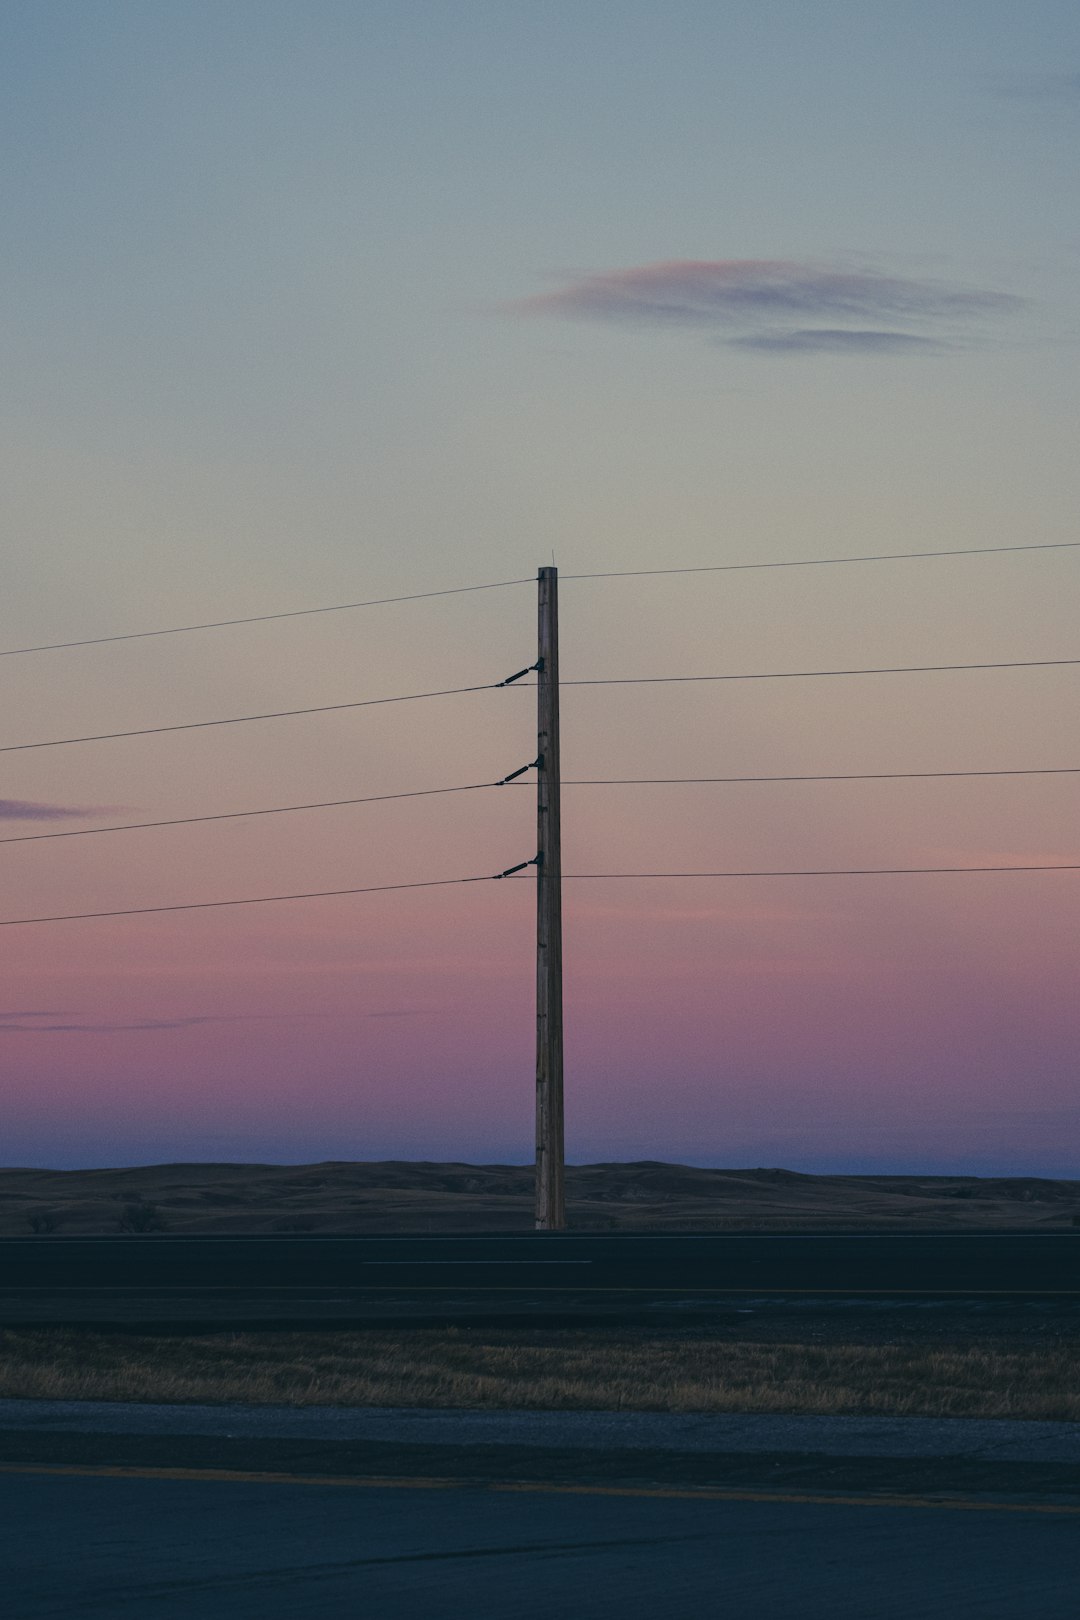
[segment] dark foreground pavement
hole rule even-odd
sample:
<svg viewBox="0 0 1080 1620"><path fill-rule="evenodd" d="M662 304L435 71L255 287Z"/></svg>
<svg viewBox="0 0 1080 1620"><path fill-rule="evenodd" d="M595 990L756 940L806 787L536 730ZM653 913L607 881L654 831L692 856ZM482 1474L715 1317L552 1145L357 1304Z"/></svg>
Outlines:
<svg viewBox="0 0 1080 1620"><path fill-rule="evenodd" d="M1080 1608L1080 1425L959 1420L417 1411L152 1406L8 1401L0 1404L0 1558L4 1572L4 1611L16 1620L100 1616L108 1620L276 1620L352 1616L370 1620L516 1620L567 1613L579 1620L677 1620L727 1614L743 1620L909 1620L913 1617L1074 1620Z"/></svg>
<svg viewBox="0 0 1080 1620"><path fill-rule="evenodd" d="M1080 1519L1063 1513L834 1502L718 1500L525 1491L23 1475L2 1480L6 1612L20 1620L101 1615L109 1620L342 1620L531 1620L566 1614L585 1620L681 1620L718 1614L772 1620L902 1620L926 1616L979 1620L1076 1620Z"/></svg>

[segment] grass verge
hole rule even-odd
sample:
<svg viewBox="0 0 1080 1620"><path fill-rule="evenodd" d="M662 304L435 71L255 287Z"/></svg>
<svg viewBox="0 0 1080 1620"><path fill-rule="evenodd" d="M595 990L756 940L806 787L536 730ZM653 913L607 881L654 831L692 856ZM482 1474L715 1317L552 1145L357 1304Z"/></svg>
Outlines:
<svg viewBox="0 0 1080 1620"><path fill-rule="evenodd" d="M505 1409L916 1415L1080 1421L1080 1355L1069 1339L1043 1344L874 1345L731 1342L707 1338L570 1330L521 1332L447 1328L404 1331L225 1332L173 1337L70 1330L0 1330L0 1397L184 1403L263 1403Z"/></svg>

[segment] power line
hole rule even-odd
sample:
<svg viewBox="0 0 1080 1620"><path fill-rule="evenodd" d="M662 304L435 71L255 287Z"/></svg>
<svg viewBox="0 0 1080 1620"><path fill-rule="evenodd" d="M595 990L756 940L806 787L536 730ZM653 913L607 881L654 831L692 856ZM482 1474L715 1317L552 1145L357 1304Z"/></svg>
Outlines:
<svg viewBox="0 0 1080 1620"><path fill-rule="evenodd" d="M14 919L0 919L0 927L108 918L264 904L320 898L434 888L491 881L489 875L412 882L279 895L269 895L223 900L121 909L88 913L55 915Z"/></svg>
<svg viewBox="0 0 1080 1620"><path fill-rule="evenodd" d="M838 773L795 775L749 775L741 776L619 779L563 779L563 786L741 784L835 782L1043 776L1061 774L1080 774L1080 767L918 771L862 773Z"/></svg>
<svg viewBox="0 0 1080 1620"><path fill-rule="evenodd" d="M476 783L463 785L290 805L114 825L0 837L0 844L160 828L306 811L466 792L501 785L496 783Z"/></svg>
<svg viewBox="0 0 1080 1620"><path fill-rule="evenodd" d="M1080 666L1080 658L1063 658L914 666L896 666L850 669L744 672L704 675L573 679L560 683L565 687L587 687L653 684L693 684L744 681L856 677L898 674ZM414 701L500 689L518 681L517 690L531 690L536 683L520 683L520 674L501 682L395 696L216 719L0 746L0 752L20 751L200 729Z"/></svg>
<svg viewBox="0 0 1080 1620"><path fill-rule="evenodd" d="M481 685L324 705L217 719L144 728L108 733L0 746L0 752L19 751L200 729L354 709L362 707L387 705L498 689L506 683L486 683Z"/></svg>
<svg viewBox="0 0 1080 1620"><path fill-rule="evenodd" d="M0 837L0 844L46 840L172 827L294 813L484 790L505 785L531 786L511 779L304 803L86 828L65 829ZM1052 767L979 770L951 770L920 772L839 773L808 775L764 775L715 777L564 779L562 786L701 785L838 782L1046 776L1064 774L1080 774L1080 767Z"/></svg>
<svg viewBox="0 0 1080 1620"><path fill-rule="evenodd" d="M415 882L231 899L13 919L0 919L0 927L16 926L234 907L322 898L424 889L488 882L495 880L522 881L516 874L536 861L527 861L502 873ZM696 872L619 872L562 874L567 881L662 879L714 879L875 876L1080 871L1080 863L1056 863L1052 864L1009 865L779 870L743 870Z"/></svg>
<svg viewBox="0 0 1080 1620"><path fill-rule="evenodd" d="M0 656L14 656L171 635L361 609L374 606L417 601L535 583L533 579L496 582L401 595L384 598L342 603L201 623L110 635L63 642L0 650Z"/></svg>
<svg viewBox="0 0 1080 1620"><path fill-rule="evenodd" d="M564 680L562 686L613 686L617 685L710 683L715 682L825 678L939 672L976 671L1004 669L1057 667L1080 665L1080 658L1012 661L841 669L781 671L652 677L603 678Z"/></svg>
<svg viewBox="0 0 1080 1620"><path fill-rule="evenodd" d="M233 627L389 605L533 584L532 577L340 603L168 627L0 650L0 657L25 655ZM1080 541L961 548L933 551L794 559L670 568L611 571L562 575L564 582L736 571L752 571L894 561L1050 551L1079 547Z"/></svg>
<svg viewBox="0 0 1080 1620"><path fill-rule="evenodd" d="M503 780L495 782L484 782L287 805L85 828L65 829L0 837L0 844L36 841L172 827L285 814L468 792L508 785L532 787L530 783ZM1037 768L912 772L838 773L807 775L764 775L719 777L564 779L562 786L711 785L874 781L1045 776L1080 773L1080 767Z"/></svg>
<svg viewBox="0 0 1080 1620"><path fill-rule="evenodd" d="M957 548L945 550L803 559L796 559L655 569L627 570L561 575L563 580L589 580L723 572L830 566L874 562L944 558L963 556L1034 552L1075 548L1080 546L1080 541Z"/></svg>
<svg viewBox="0 0 1080 1620"><path fill-rule="evenodd" d="M1032 872L1080 871L1080 863L1054 863L1050 864L1034 864L884 868L802 869L790 870L738 870L698 872L641 872L563 873L564 880L587 881L618 879L716 879L918 875Z"/></svg>

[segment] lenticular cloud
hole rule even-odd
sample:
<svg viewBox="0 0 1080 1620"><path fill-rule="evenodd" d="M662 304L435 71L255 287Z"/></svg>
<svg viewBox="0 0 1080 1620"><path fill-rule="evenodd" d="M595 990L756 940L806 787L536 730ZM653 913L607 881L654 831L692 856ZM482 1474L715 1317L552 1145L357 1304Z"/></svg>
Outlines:
<svg viewBox="0 0 1080 1620"><path fill-rule="evenodd" d="M646 326L678 326L715 331L718 340L741 347L776 353L839 352L885 353L941 347L967 331L973 321L1013 313L1023 302L1012 295L915 278L891 276L870 269L843 269L784 260L727 260L723 261L669 261L583 276L553 291L516 301L504 307L514 315L570 318Z"/></svg>

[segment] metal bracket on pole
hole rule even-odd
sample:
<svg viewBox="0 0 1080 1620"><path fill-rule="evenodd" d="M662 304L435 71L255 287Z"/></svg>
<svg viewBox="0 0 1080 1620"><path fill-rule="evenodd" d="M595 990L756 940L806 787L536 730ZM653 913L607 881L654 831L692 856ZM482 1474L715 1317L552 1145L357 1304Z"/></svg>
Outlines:
<svg viewBox="0 0 1080 1620"><path fill-rule="evenodd" d="M529 860L517 864L499 873L493 875L494 880L498 880L512 876L527 869L528 867L540 864L541 858L539 855Z"/></svg>
<svg viewBox="0 0 1080 1620"><path fill-rule="evenodd" d="M542 660L532 666L528 666L500 682L495 684L499 687L506 687L518 681L528 674L537 671L542 670Z"/></svg>
<svg viewBox="0 0 1080 1620"><path fill-rule="evenodd" d="M530 770L536 768L542 768L543 762L542 757L512 772L498 781L495 785L505 785L515 780L523 775Z"/></svg>

